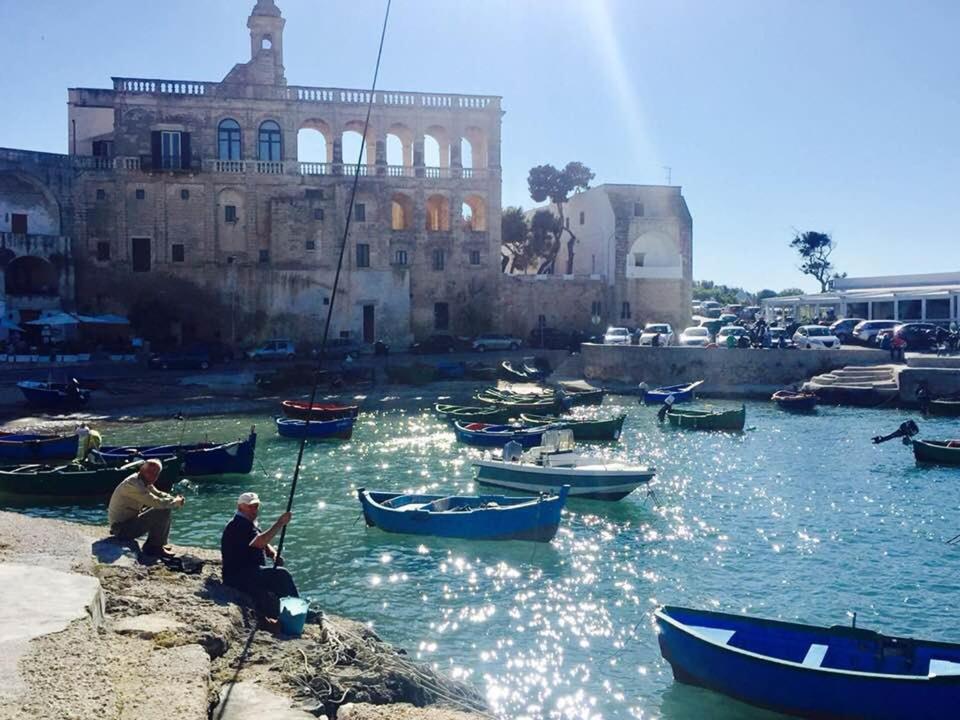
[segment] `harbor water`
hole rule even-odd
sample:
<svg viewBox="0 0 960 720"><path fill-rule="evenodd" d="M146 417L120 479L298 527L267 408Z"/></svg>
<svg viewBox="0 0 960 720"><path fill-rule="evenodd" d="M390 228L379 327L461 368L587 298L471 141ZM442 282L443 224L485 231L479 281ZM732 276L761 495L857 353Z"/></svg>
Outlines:
<svg viewBox="0 0 960 720"><path fill-rule="evenodd" d="M960 469L917 467L909 448L896 441L874 447L869 438L890 432L913 414L900 411L826 407L811 414L787 414L769 403L747 402L747 431L735 434L678 430L657 425L654 408L639 407L634 397L608 397L597 413L628 412L621 443L591 445L597 453L657 466L653 494L638 491L618 503L570 500L558 536L551 544L472 542L392 535L363 525L356 488L445 493L474 493L472 461L481 453L457 444L450 428L427 409L388 409L361 414L352 440L309 445L284 553L302 591L327 611L366 621L385 639L407 650L411 657L480 686L497 712L508 718L761 718L774 716L696 688L674 684L669 666L660 658L651 613L660 604L680 604L823 625L848 624L856 611L858 627L960 643L958 580L960 549L944 542L960 532ZM240 491L255 490L263 500L262 521L265 526L283 511L297 452L297 442L276 438L271 417L201 418L103 426L109 444L237 439L255 424L259 432L255 472L249 476L182 483L188 504L174 516L173 542L215 548ZM37 514L103 523L105 507L29 508ZM948 418L920 420L922 438L960 437L960 424Z"/></svg>

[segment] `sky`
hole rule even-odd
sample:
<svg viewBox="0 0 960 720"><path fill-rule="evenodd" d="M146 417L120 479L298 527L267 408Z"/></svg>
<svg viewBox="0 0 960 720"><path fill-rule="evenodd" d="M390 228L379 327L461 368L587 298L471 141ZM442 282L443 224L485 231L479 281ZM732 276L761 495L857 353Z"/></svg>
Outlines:
<svg viewBox="0 0 960 720"><path fill-rule="evenodd" d="M836 268L853 276L960 270L960 42L960 2L944 1L723 0L393 0L379 83L383 89L501 95L504 112L502 134L503 205L532 206L525 180L531 166L580 160L596 172L595 182L662 184L668 179L682 187L694 223L694 277L756 290L818 287L799 273L789 241L797 231L819 230L834 236ZM0 98L0 146L65 153L67 87L111 87L111 75L216 81L250 55L246 21L254 0L0 0ZM284 59L289 84L364 88L371 82L385 0L276 0L286 19Z"/></svg>

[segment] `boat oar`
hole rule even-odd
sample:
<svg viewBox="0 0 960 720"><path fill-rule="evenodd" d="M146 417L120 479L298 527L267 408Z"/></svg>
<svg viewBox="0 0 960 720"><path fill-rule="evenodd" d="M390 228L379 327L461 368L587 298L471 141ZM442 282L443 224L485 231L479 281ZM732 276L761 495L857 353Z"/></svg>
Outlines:
<svg viewBox="0 0 960 720"><path fill-rule="evenodd" d="M946 541L945 540L945 544L954 544L959 541L960 541L960 533L952 538Z"/></svg>
<svg viewBox="0 0 960 720"><path fill-rule="evenodd" d="M333 311L335 306L342 269L361 172L362 156L364 152L376 90L378 76L391 4L391 0L387 0L372 85L367 106L365 121L356 163L337 266L333 281L320 349L318 355L317 366L308 406L309 410L305 420L289 495L286 512L291 512L301 468L315 402L322 374ZM274 567L277 567L282 555L287 526L283 525L274 559Z"/></svg>

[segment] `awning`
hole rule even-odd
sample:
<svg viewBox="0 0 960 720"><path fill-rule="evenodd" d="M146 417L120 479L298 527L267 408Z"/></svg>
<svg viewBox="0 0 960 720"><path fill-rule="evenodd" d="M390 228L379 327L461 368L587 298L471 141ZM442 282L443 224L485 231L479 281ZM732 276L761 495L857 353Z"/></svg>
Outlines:
<svg viewBox="0 0 960 720"><path fill-rule="evenodd" d="M29 325L52 326L63 326L76 325L80 324L80 320L76 317L67 313L60 312L60 313L53 314L25 323Z"/></svg>
<svg viewBox="0 0 960 720"><path fill-rule="evenodd" d="M80 321L85 324L118 325L130 325L130 321L128 319L118 315L110 314L104 314L106 315L94 316L77 316Z"/></svg>

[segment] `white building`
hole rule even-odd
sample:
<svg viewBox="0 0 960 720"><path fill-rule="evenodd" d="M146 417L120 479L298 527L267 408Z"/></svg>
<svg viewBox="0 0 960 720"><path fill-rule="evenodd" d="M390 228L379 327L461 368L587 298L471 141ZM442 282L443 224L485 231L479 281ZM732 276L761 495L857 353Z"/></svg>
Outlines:
<svg viewBox="0 0 960 720"><path fill-rule="evenodd" d="M761 302L767 321L774 321L780 311L797 319L831 316L841 317L855 317L871 320L887 319L908 322L931 322L944 325L960 321L960 272L911 275L845 278L835 280L830 291L818 294L768 298Z"/></svg>

